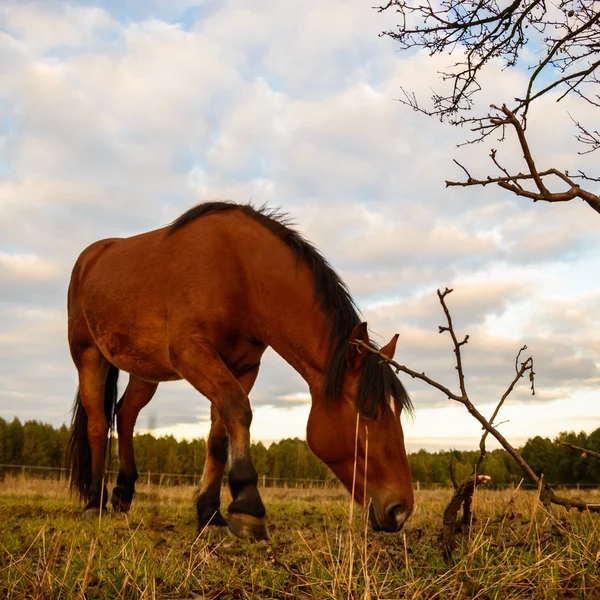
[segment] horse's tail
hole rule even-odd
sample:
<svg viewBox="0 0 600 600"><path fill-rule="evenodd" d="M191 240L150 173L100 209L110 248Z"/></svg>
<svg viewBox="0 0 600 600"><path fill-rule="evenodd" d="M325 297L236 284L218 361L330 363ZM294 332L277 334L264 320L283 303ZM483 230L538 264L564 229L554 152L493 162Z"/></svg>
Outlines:
<svg viewBox="0 0 600 600"><path fill-rule="evenodd" d="M89 443L87 429L88 417L82 402L79 387L74 404L70 438L67 447L67 463L70 470L70 486L71 492L76 492L82 499L86 498L91 482L92 471L91 456L91 448ZM115 408L117 397L117 386L119 371L116 366L110 365L105 385L104 400L104 411L109 427L109 436L113 429Z"/></svg>

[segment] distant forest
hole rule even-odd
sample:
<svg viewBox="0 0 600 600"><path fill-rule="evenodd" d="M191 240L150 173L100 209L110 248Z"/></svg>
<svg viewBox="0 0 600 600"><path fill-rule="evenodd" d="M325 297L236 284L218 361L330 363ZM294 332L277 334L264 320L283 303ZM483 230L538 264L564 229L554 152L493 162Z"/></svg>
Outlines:
<svg viewBox="0 0 600 600"><path fill-rule="evenodd" d="M562 433L554 441L539 436L529 439L520 452L538 475L543 473L546 480L554 484L570 485L579 484L600 484L600 460L593 458L582 458L579 453L555 444L559 439L600 453L600 427L591 433ZM64 425L58 428L36 421L21 422L17 417L10 423L0 417L0 465L21 465L39 467L60 468L65 466L65 452L70 430ZM252 455L259 475L272 483L289 484L303 480L334 482L336 477L310 450L305 441L296 438L283 440L266 447L260 442L252 444ZM155 437L150 434L135 435L135 453L138 471L142 477L149 472L154 480L162 474L179 474L197 478L201 476L206 454L206 440L202 438L178 441L173 436ZM422 450L408 455L414 482L423 485L451 485L449 468L450 456L454 458L456 477L460 480L468 476L478 455L478 451L452 451L430 452ZM487 454L480 471L492 477L492 485L502 486L521 481L522 473L512 458L503 450L493 450ZM111 448L111 470L118 470L117 443L114 439Z"/></svg>

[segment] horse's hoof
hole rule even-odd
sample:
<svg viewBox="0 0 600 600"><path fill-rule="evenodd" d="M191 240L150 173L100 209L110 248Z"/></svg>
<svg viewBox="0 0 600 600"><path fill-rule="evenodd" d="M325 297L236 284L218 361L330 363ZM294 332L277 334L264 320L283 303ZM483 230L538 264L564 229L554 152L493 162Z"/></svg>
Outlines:
<svg viewBox="0 0 600 600"><path fill-rule="evenodd" d="M84 515L84 520L88 521L91 520L98 519L100 514L100 512L99 508L89 508L85 510Z"/></svg>
<svg viewBox="0 0 600 600"><path fill-rule="evenodd" d="M238 537L259 540L268 540L268 534L264 518L259 518L249 515L241 513L228 513L228 524L231 532Z"/></svg>
<svg viewBox="0 0 600 600"><path fill-rule="evenodd" d="M129 513L132 504L121 501L118 501L114 502L113 500L112 504L114 512L117 513L125 514Z"/></svg>
<svg viewBox="0 0 600 600"><path fill-rule="evenodd" d="M228 526L220 525L207 525L200 530L198 535L202 538L211 541L217 542L222 540L230 536L231 532Z"/></svg>

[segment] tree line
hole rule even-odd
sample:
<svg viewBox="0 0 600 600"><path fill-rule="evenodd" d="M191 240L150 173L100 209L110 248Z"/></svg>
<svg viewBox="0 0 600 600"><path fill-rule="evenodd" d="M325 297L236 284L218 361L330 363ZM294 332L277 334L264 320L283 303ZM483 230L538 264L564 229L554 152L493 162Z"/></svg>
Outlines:
<svg viewBox="0 0 600 600"><path fill-rule="evenodd" d="M589 434L569 432L562 433L553 440L539 436L529 439L520 451L524 458L536 473L556 485L600 484L600 461L592 458L587 459L568 448L556 445L558 441L567 442L600 453L600 427ZM65 452L69 437L69 429L65 424L58 428L35 420L22 422L16 417L10 423L0 417L0 465L18 465L53 468L65 468ZM261 442L252 443L252 457L259 476L280 484L289 484L303 480L333 482L337 479L326 466L313 454L304 440L296 438L282 440L267 447ZM177 474L199 478L202 472L207 450L205 438L178 441L172 436L157 437L146 433L136 435L134 439L136 461L139 474L151 473L155 479L163 474ZM422 485L451 485L450 464L451 459L457 480L462 480L470 474L479 450L467 451L456 450L435 452L420 450L408 455L414 481ZM502 449L489 451L479 471L492 477L492 485L501 486L521 481L522 472L510 455ZM110 445L110 465L113 470L118 469L117 443L114 439Z"/></svg>

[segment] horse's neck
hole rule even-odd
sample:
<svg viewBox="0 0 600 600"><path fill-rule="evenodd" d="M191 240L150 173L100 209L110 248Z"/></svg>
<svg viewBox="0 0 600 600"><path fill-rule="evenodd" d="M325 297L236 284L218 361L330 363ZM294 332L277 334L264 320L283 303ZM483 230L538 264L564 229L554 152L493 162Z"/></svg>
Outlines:
<svg viewBox="0 0 600 600"><path fill-rule="evenodd" d="M285 360L294 368L307 383L313 393L321 388L322 379L327 366L329 345L329 335L330 331L329 320L318 306L314 305L308 310L294 311L292 306L289 314L285 315L285 327L279 327L277 333L270 336L269 345ZM280 312L278 318L284 317Z"/></svg>

